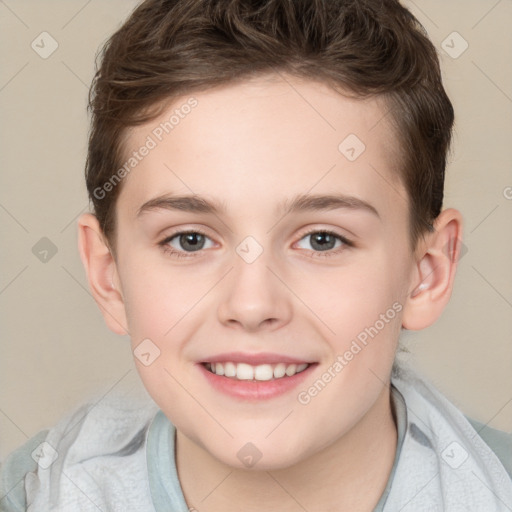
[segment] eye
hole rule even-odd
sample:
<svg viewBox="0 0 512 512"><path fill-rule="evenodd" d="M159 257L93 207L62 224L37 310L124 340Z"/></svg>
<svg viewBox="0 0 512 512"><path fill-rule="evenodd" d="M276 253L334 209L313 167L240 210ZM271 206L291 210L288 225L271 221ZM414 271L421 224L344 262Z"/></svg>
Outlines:
<svg viewBox="0 0 512 512"><path fill-rule="evenodd" d="M193 257L195 253L213 246L213 241L204 233L198 230L191 230L174 233L158 243L165 252L176 258L187 257ZM312 257L325 257L338 254L343 251L346 246L353 247L353 243L343 236L332 231L326 230L312 230L305 234L297 243L300 244L306 242L310 247L299 247L313 252Z"/></svg>
<svg viewBox="0 0 512 512"><path fill-rule="evenodd" d="M187 257L192 256L186 253L194 253L213 246L212 240L205 234L197 230L177 232L158 243L163 248L164 252L169 253L173 256L180 257Z"/></svg>
<svg viewBox="0 0 512 512"><path fill-rule="evenodd" d="M354 245L348 239L341 235L331 231L325 230L313 230L305 234L298 243L299 244L304 241L311 247L298 247L314 251L314 257L321 256L321 257L339 254L344 248L346 246L352 247Z"/></svg>

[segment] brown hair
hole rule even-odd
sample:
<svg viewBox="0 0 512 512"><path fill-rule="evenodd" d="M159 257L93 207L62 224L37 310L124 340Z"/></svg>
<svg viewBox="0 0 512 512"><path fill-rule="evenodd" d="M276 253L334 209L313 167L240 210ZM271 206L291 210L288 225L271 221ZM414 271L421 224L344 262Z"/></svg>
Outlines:
<svg viewBox="0 0 512 512"><path fill-rule="evenodd" d="M324 82L362 98L373 95L386 97L390 119L397 128L401 157L399 174L409 196L411 244L414 249L419 236L430 230L442 207L445 168L454 117L452 105L443 88L438 58L435 48L414 16L396 0L146 0L137 7L125 23L106 42L101 52L101 65L97 70L90 90L89 105L92 116L85 175L89 197L106 239L115 257L115 207L122 183L109 189L108 193L97 194L123 163L123 143L129 128L154 119L173 98L275 71Z"/></svg>

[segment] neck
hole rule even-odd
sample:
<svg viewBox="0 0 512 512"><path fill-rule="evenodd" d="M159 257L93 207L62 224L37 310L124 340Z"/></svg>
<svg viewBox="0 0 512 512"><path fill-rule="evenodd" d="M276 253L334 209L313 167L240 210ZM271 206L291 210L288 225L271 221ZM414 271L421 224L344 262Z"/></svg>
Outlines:
<svg viewBox="0 0 512 512"><path fill-rule="evenodd" d="M188 506L201 512L231 512L243 510L249 512L265 510L285 512L316 512L354 510L371 512L377 504L385 488L393 466L397 442L397 432L391 405L389 387L385 387L374 405L352 429L336 441L307 459L287 468L267 471L247 471L228 466L214 458L178 431L176 445L176 461L179 478Z"/></svg>

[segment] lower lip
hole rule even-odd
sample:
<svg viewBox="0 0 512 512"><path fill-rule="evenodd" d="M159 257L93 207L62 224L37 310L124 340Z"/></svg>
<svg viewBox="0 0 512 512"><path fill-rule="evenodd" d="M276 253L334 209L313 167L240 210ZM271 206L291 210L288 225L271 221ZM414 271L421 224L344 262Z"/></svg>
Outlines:
<svg viewBox="0 0 512 512"><path fill-rule="evenodd" d="M244 400L267 400L284 394L290 392L305 380L310 374L316 364L310 364L305 370L290 377L285 377L266 381L244 380L239 380L217 375L206 369L203 364L198 364L200 370L213 388L223 393L232 397Z"/></svg>

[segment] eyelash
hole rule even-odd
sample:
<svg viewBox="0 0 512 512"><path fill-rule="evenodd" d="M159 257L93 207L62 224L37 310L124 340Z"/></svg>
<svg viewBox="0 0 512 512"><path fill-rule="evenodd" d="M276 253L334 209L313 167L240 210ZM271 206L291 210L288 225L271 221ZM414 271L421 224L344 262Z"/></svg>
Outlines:
<svg viewBox="0 0 512 512"><path fill-rule="evenodd" d="M301 240L306 237L313 234L320 233L330 235L340 240L344 245L336 250L316 251L311 251L314 253L309 257L313 258L320 257L328 257L337 255L344 250L343 246L350 247L354 247L353 243L345 237L333 231L317 229L313 229L302 234L299 240ZM167 237L158 244L167 255L168 253L171 257L182 258L187 258L194 257L194 252L202 252L200 251L196 251L187 253L186 251L179 251L175 250L168 245L169 242L178 236L189 234L199 234L205 237L209 238L208 235L199 229L180 231Z"/></svg>
<svg viewBox="0 0 512 512"><path fill-rule="evenodd" d="M199 229L190 230L180 231L173 234L167 237L159 243L165 253L173 257L182 258L187 258L194 257L194 252L188 253L184 251L178 251L172 248L168 244L169 242L178 236L182 235L191 234L199 234L205 237L208 237L208 235ZM196 252L201 252L200 250Z"/></svg>

